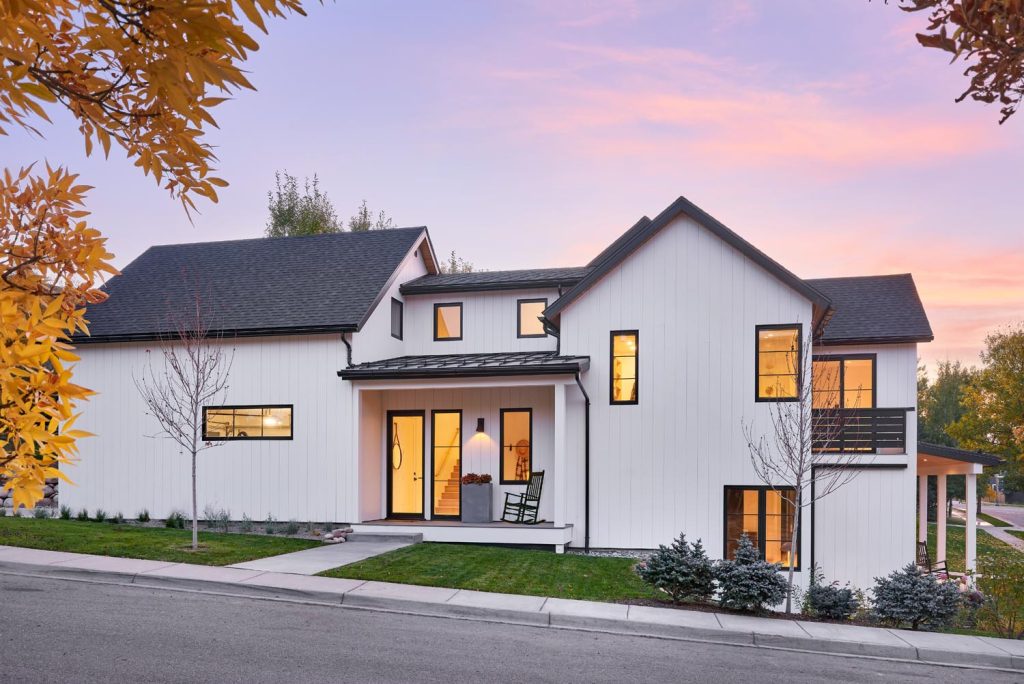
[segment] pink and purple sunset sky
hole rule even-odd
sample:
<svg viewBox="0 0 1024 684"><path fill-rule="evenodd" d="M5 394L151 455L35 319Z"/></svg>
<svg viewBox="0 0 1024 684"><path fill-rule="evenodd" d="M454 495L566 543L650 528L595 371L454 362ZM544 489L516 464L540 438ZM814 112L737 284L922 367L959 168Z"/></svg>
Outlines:
<svg viewBox="0 0 1024 684"><path fill-rule="evenodd" d="M208 133L230 187L191 224L175 202L115 151L109 160L85 157L75 124L60 112L41 140L20 131L0 140L4 165L17 166L43 159L66 164L96 189L90 195L91 222L107 234L118 265L125 265L149 245L261 236L266 222L266 196L276 168L301 176L316 174L343 218L351 215L363 198L402 225L427 225L439 252L456 251L481 269L582 265L644 213L652 217L679 195L686 196L799 275L809 277L913 272L936 334L935 342L921 346L922 360L957 359L974 364L986 332L1024 319L1024 232L1022 228L1024 111L1000 127L996 107L953 101L966 84L959 65L950 66L944 53L919 47L913 35L926 24L926 15L905 13L878 0L640 1L395 2L310 4L308 17L275 22L248 65L258 92L244 92L215 112L221 127Z"/></svg>

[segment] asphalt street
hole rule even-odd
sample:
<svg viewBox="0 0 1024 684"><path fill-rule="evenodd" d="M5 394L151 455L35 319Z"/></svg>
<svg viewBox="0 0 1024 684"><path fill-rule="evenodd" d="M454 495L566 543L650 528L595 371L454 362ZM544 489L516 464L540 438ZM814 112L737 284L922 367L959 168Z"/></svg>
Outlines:
<svg viewBox="0 0 1024 684"><path fill-rule="evenodd" d="M1020 682L1024 676L1007 673L741 647L364 611L334 607L39 578L0 575L0 642L3 654L0 682L246 682L445 682L560 682L788 682Z"/></svg>

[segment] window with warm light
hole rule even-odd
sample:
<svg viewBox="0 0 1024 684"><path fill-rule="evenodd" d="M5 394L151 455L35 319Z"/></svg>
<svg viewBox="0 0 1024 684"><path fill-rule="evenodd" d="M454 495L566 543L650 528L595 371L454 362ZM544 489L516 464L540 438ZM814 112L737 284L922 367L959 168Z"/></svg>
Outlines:
<svg viewBox="0 0 1024 684"><path fill-rule="evenodd" d="M862 355L834 355L814 357L812 368L812 385L813 407L817 409L858 408L875 408L875 355Z"/></svg>
<svg viewBox="0 0 1024 684"><path fill-rule="evenodd" d="M501 448L500 479L502 484L528 484L532 468L532 409L500 409Z"/></svg>
<svg viewBox="0 0 1024 684"><path fill-rule="evenodd" d="M203 438L207 440L259 440L292 439L292 417L293 407L289 405L253 406L245 406L203 407Z"/></svg>
<svg viewBox="0 0 1024 684"><path fill-rule="evenodd" d="M611 336L611 367L610 378L611 382L610 399L610 404L638 404L638 330L630 331L612 331Z"/></svg>
<svg viewBox="0 0 1024 684"><path fill-rule="evenodd" d="M523 299L517 301L517 334L518 338L546 337L547 335L540 317L547 306L547 299Z"/></svg>
<svg viewBox="0 0 1024 684"><path fill-rule="evenodd" d="M773 488L763 487L725 487L725 558L734 559L741 535L746 534L754 546L759 549L762 557L768 562L781 564L788 567L791 553L795 553L795 567L799 570L799 549L792 549L792 537L795 518L794 488ZM799 547L799 532L796 545Z"/></svg>
<svg viewBox="0 0 1024 684"><path fill-rule="evenodd" d="M764 325L756 327L756 401L791 401L797 398L799 382L801 343L801 330L799 325Z"/></svg>
<svg viewBox="0 0 1024 684"><path fill-rule="evenodd" d="M462 339L462 303L434 304L434 341L453 341Z"/></svg>

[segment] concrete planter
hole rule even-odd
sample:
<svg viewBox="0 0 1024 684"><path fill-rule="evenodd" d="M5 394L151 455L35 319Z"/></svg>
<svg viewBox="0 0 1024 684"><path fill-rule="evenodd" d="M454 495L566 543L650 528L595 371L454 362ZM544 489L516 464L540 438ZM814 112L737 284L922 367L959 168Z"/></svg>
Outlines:
<svg viewBox="0 0 1024 684"><path fill-rule="evenodd" d="M484 523L492 521L491 507L492 503L492 483L484 484L461 484L461 518L463 523Z"/></svg>

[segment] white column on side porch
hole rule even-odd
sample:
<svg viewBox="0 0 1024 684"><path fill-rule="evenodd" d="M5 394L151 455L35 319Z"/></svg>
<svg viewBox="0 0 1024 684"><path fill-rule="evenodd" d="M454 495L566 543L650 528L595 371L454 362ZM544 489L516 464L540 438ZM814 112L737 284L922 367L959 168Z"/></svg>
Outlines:
<svg viewBox="0 0 1024 684"><path fill-rule="evenodd" d="M947 496L946 492L947 482L947 477L944 473L937 476L937 541L935 558L936 562L941 562L947 560L947 540L946 536L947 514Z"/></svg>
<svg viewBox="0 0 1024 684"><path fill-rule="evenodd" d="M567 424L567 396L566 385L557 383L554 387L554 441L553 450L554 474L551 490L554 494L553 507L554 525L559 526L564 526L566 521L566 503L568 435Z"/></svg>
<svg viewBox="0 0 1024 684"><path fill-rule="evenodd" d="M965 476L966 510L966 529L965 568L967 572L976 571L976 566L977 502L977 488L976 484L977 474L968 472Z"/></svg>
<svg viewBox="0 0 1024 684"><path fill-rule="evenodd" d="M927 475L919 475L918 478L918 541L927 541L927 516L928 494L928 479Z"/></svg>

